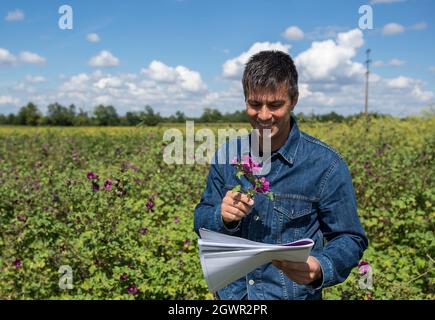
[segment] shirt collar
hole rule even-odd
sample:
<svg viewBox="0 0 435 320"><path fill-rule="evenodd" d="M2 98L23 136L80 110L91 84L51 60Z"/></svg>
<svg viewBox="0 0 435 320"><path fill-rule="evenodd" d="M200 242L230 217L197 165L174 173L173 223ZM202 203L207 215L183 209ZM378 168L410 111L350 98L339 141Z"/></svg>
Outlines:
<svg viewBox="0 0 435 320"><path fill-rule="evenodd" d="M292 165L295 161L300 141L300 135L301 135L296 119L292 113L291 118L291 129L290 131L287 139L283 146L282 146L275 152L273 153L277 154L280 154L288 163Z"/></svg>
<svg viewBox="0 0 435 320"><path fill-rule="evenodd" d="M291 128L287 139L283 146L282 146L277 150L271 154L272 157L277 154L281 155L291 166L294 163L299 145L300 141L300 135L301 135L296 119L292 113L291 118ZM251 155L249 147L251 143L251 133L247 136L241 138L244 139L248 139L249 143L247 144L242 144L241 151L241 155Z"/></svg>

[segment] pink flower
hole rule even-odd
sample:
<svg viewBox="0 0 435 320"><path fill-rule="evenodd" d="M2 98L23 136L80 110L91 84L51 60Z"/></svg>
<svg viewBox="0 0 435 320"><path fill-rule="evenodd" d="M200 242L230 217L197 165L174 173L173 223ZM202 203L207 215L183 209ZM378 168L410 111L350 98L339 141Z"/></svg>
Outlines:
<svg viewBox="0 0 435 320"><path fill-rule="evenodd" d="M130 294L137 294L139 291L137 287L135 286L137 285L132 284L128 286L127 291Z"/></svg>
<svg viewBox="0 0 435 320"><path fill-rule="evenodd" d="M16 259L14 262L14 266L18 269L22 267L23 264L21 260L20 259Z"/></svg>
<svg viewBox="0 0 435 320"><path fill-rule="evenodd" d="M26 215L22 214L20 214L17 216L17 220L22 222L26 222L27 220L27 219Z"/></svg>
<svg viewBox="0 0 435 320"><path fill-rule="evenodd" d="M106 179L105 183L104 184L104 189L107 190L111 190L112 188L112 180L110 179Z"/></svg>
<svg viewBox="0 0 435 320"><path fill-rule="evenodd" d="M146 228L141 228L139 231L140 234L142 235L146 235L148 233L148 229Z"/></svg>
<svg viewBox="0 0 435 320"><path fill-rule="evenodd" d="M92 190L94 191L98 191L99 189L99 184L93 181L92 182Z"/></svg>
<svg viewBox="0 0 435 320"><path fill-rule="evenodd" d="M261 193L265 193L269 191L270 189L270 185L269 181L267 181L265 177L263 177L257 180L256 192Z"/></svg>
<svg viewBox="0 0 435 320"><path fill-rule="evenodd" d="M97 180L99 179L98 175L93 172L88 172L87 175L87 179L91 180L95 180L93 179Z"/></svg>
<svg viewBox="0 0 435 320"><path fill-rule="evenodd" d="M177 215L174 219L175 224L176 223L179 223L180 221L180 219Z"/></svg>
<svg viewBox="0 0 435 320"><path fill-rule="evenodd" d="M146 205L146 208L151 209L154 207L154 204L152 200L149 200Z"/></svg>
<svg viewBox="0 0 435 320"><path fill-rule="evenodd" d="M120 276L120 280L123 281L127 281L129 278L127 274L125 273L124 273Z"/></svg>

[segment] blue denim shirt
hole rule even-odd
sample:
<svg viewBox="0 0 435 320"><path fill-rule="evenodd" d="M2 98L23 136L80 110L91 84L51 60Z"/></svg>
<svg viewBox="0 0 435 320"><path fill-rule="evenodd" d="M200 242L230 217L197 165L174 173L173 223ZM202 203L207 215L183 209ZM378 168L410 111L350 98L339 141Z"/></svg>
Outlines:
<svg viewBox="0 0 435 320"><path fill-rule="evenodd" d="M304 238L311 238L316 242L310 254L320 261L322 272L322 278L311 285L299 285L291 280L279 269L269 263L261 266L249 273L244 277L230 284L218 292L220 299L241 299L247 296L248 300L265 299L322 299L322 288L343 282L348 276L352 268L357 265L368 245L368 241L358 217L355 194L350 173L345 162L339 153L323 142L299 130L296 120L292 115L291 129L286 143L271 156L271 171L265 176L269 181L275 199L271 200L261 194L256 194L254 207L251 212L242 219L237 226L231 229L224 225L221 215L221 202L227 191L232 189L236 184L242 184L242 191L248 182L240 180L235 176L235 168L229 164L230 158L225 165L216 163L217 156L225 147L227 151L236 144L240 145L241 139L250 139L250 135L228 141L217 152L211 165L206 187L199 204L195 207L194 226L195 232L199 234L199 227L264 243L281 244ZM237 152L243 155L243 149Z"/></svg>

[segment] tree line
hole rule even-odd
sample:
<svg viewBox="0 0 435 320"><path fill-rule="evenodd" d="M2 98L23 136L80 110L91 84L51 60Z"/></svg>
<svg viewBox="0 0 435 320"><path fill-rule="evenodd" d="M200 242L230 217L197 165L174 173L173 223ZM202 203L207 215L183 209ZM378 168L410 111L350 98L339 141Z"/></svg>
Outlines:
<svg viewBox="0 0 435 320"><path fill-rule="evenodd" d="M124 116L119 115L113 106L98 105L90 112L82 110L81 107L78 111L75 105L64 106L58 103L48 104L46 116L43 114L34 103L30 102L28 104L20 108L17 114L12 114L6 115L0 114L0 125L22 125L37 126L41 125L56 126L134 126L142 125L149 126L154 126L160 123L182 123L188 120L193 120L200 123L217 123L221 122L244 123L249 122L244 110L224 114L217 109L205 108L201 116L197 117L187 117L182 111L177 111L174 115L166 116L161 116L160 113L154 111L152 107L148 105L141 111L129 111ZM297 119L302 122L309 121L313 121L324 122L328 121L337 122L349 121L356 117L362 116L362 114L354 115L345 117L334 112L331 112L326 114L316 115L312 113L308 115L301 113L296 114ZM384 115L372 114L372 116L379 117Z"/></svg>

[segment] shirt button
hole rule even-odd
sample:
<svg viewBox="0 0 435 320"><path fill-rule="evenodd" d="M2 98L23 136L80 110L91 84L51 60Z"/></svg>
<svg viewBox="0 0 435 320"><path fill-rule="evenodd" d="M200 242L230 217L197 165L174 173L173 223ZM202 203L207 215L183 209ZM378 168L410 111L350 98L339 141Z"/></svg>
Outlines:
<svg viewBox="0 0 435 320"><path fill-rule="evenodd" d="M255 283L256 282L252 279L250 279L248 283L250 284L248 285L254 285Z"/></svg>
<svg viewBox="0 0 435 320"><path fill-rule="evenodd" d="M259 220L259 215L255 214L257 215L254 215L254 220L257 221Z"/></svg>

